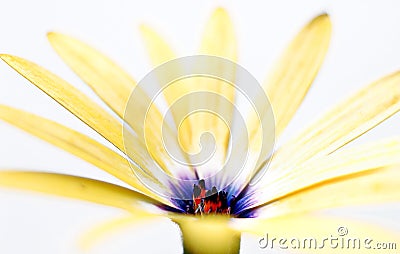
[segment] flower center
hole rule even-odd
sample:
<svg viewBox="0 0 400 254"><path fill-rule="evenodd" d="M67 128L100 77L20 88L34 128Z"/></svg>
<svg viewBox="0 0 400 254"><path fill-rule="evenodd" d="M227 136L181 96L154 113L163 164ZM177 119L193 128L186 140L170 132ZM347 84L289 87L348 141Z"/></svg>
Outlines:
<svg viewBox="0 0 400 254"><path fill-rule="evenodd" d="M185 208L186 213L193 214L203 215L208 214L231 214L231 208L235 201L235 197L228 198L228 194L224 190L218 191L214 185L211 189L206 189L205 181L203 180L199 180L198 184L194 184L193 189L193 199L189 201L185 202L186 207Z"/></svg>

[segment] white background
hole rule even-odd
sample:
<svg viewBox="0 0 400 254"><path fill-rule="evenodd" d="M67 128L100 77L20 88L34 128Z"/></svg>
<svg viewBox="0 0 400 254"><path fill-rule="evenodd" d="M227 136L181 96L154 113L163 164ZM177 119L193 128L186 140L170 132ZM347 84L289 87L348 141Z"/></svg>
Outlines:
<svg viewBox="0 0 400 254"><path fill-rule="evenodd" d="M333 34L330 49L323 67L306 99L287 131L286 138L296 132L323 111L361 87L400 68L400 6L398 1L298 1L113 1L8 1L0 0L0 52L18 55L38 63L53 71L93 97L93 93L66 67L53 51L46 39L45 34L50 31L59 31L73 35L95 46L113 58L138 80L151 70L138 30L138 25L143 22L153 25L171 42L180 56L195 54L204 24L215 7L222 6L228 10L235 24L240 50L239 63L247 69L261 82L277 56L293 35L310 19L322 12L329 12L333 23ZM82 202L1 189L0 194L0 253L80 253L75 244L81 234L97 224L122 215L120 211L105 207ZM88 164L10 126L0 122L0 168L33 169L69 173L122 184L115 179ZM181 253L179 233L177 226L164 222L138 227L130 227L117 233L93 249L91 253ZM22 108L55 120L95 137L94 133L21 77L4 63L0 63L0 103ZM396 115L360 139L357 143L400 134L400 115ZM258 251L257 239L245 236L242 242L242 253L254 253ZM387 209L375 210L382 216L385 210L394 211L389 216L394 216L396 207L388 205Z"/></svg>

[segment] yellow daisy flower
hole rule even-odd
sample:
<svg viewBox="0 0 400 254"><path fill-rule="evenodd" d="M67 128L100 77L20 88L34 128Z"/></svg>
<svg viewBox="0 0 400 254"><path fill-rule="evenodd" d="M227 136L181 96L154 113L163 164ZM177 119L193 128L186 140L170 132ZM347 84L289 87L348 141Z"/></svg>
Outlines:
<svg viewBox="0 0 400 254"><path fill-rule="evenodd" d="M159 195L143 183L138 172L145 171L154 182L158 181L147 167L149 162L142 156L143 144L137 143L132 154L126 152L123 130L125 110L132 92L137 86L136 82L124 71L100 52L72 37L55 32L47 34L49 41L59 55L93 90L116 114L111 114L81 92L59 77L34 63L19 57L3 54L1 59L116 147L119 151L111 149L87 136L48 119L5 105L0 105L0 119L48 142L100 168L131 186L127 188L92 179L55 173L0 170L0 186L30 190L88 201L125 210L128 215L94 229L84 240L84 245L89 245L109 231L126 224L166 217L176 223L181 228L184 253L239 253L241 233L246 232L261 235L266 231L293 237L328 236L340 225L346 225L358 238L383 239L389 242L395 242L399 235L368 224L310 214L321 209L352 205L400 201L400 138L394 138L359 147L341 148L400 110L400 71L374 82L340 103L275 151L267 171L260 180L250 185L251 180L259 176L269 158L256 165L243 180L232 188L215 190L196 173L190 180L198 181L193 190L187 190L194 200L184 201ZM331 23L328 14L322 14L311 21L299 32L281 56L271 77L262 86L271 101L276 124L275 131L277 138L282 133L303 100L323 61L331 37ZM237 61L237 47L234 30L230 17L222 7L214 11L206 26L201 46L201 54L219 56L233 61ZM181 137L182 145L190 150L202 129L209 127L214 129L216 142L223 145L223 155L228 151L227 131L211 118L202 116L182 127L185 135ZM176 58L173 51L157 32L143 24L141 31L152 61L156 66ZM166 151L156 145L160 119L154 116L150 125L145 128L142 122L132 121L128 123L137 134L147 130L154 135L148 146L153 159L171 176L177 173L165 161ZM235 89L222 86L220 80L207 84L204 89L219 93L232 102L235 97ZM257 143L260 124L256 118L248 117L245 122L250 128L250 138ZM190 92L172 88L163 94L168 105L172 105L176 98ZM218 196L218 204L212 203L207 209L204 203L210 195ZM352 249L330 249L329 252L348 253ZM307 253L325 251L316 249L306 249ZM379 253L379 249L370 249L369 253ZM200 193L213 190L209 196Z"/></svg>

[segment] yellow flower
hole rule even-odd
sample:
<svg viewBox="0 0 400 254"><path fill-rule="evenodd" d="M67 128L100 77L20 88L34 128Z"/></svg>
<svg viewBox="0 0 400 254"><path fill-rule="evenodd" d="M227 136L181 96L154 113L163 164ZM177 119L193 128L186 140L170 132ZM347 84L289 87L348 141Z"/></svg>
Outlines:
<svg viewBox="0 0 400 254"><path fill-rule="evenodd" d="M249 182L263 165L257 165L246 180L242 182L235 199L229 198L230 214L202 215L190 214L180 202L158 195L143 184L136 173L142 170L146 170L147 161L140 156L142 147L138 145L133 164L128 163L125 152L122 121L129 98L137 83L112 61L93 48L71 37L57 33L49 33L48 38L57 52L66 62L116 114L112 115L65 81L41 67L20 57L2 54L1 59L111 143L121 152L116 151L78 132L39 116L4 105L0 105L0 118L5 121L67 151L109 173L130 185L131 189L104 182L80 177L57 174L20 171L0 171L0 186L31 190L84 200L126 210L128 216L98 227L85 239L84 244L89 245L108 231L125 224L167 217L178 224L181 230L185 253L238 253L240 246L240 238L242 231L261 235L267 232L290 237L328 236L340 225L345 225L352 230L357 237L366 237L395 242L398 236L383 229L364 224L310 214L321 209L350 205L370 204L400 200L400 138L394 138L359 147L341 148L400 110L400 72L394 73L375 82L348 98L332 109L298 135L276 150L268 170L260 181L250 186ZM278 62L272 76L262 85L272 104L276 123L275 131L278 138L292 118L307 92L323 61L331 36L331 23L327 14L315 18L303 28L290 44ZM232 22L224 9L217 8L206 25L200 53L219 56L236 61L237 57L237 46ZM153 63L157 65L175 58L174 52L162 38L148 26L142 26L141 30ZM227 149L226 133L220 125L203 116L198 123L185 126L185 132L194 135L208 124L214 127L217 134L216 141ZM235 97L235 90L220 86L216 81L217 87L205 87L211 90L215 89L231 101ZM186 91L173 89L163 95L169 105ZM154 160L161 165L164 161L165 151L150 150ZM257 132L260 126L256 119L251 118L246 119L252 131ZM134 132L143 132L142 122L129 122ZM182 137L183 146L193 146L193 137ZM347 253L348 249L330 249L329 252ZM150 126L152 132L158 126ZM368 250L373 254L379 250ZM156 117L154 124L160 124ZM253 134L252 139L260 138ZM164 163L163 168L169 170Z"/></svg>

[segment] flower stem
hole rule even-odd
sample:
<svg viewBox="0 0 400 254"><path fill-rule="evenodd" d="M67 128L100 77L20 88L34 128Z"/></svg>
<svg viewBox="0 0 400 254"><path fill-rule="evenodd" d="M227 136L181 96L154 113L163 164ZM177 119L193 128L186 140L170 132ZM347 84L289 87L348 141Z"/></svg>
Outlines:
<svg viewBox="0 0 400 254"><path fill-rule="evenodd" d="M220 222L210 221L203 219L184 223L175 221L180 228L182 236L183 248L183 254L201 254L205 253L216 254L238 254L240 250L241 233L231 229L226 222L222 223Z"/></svg>

